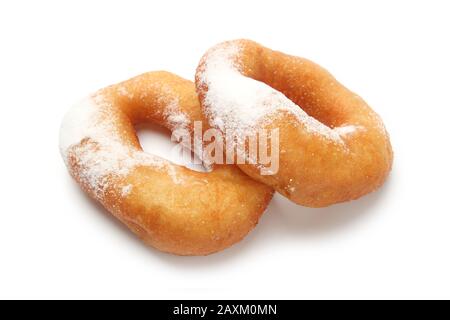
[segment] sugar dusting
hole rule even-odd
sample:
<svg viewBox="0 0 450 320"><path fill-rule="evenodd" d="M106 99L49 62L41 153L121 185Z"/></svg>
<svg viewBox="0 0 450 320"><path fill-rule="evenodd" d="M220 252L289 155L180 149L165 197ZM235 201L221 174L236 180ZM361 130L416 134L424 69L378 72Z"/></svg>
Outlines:
<svg viewBox="0 0 450 320"><path fill-rule="evenodd" d="M247 136L252 134L257 126L268 122L282 111L286 112L294 116L303 127L310 133L319 135L330 141L340 144L345 144L341 136L351 133L354 128L341 129L337 128L332 129L310 116L283 94L264 83L242 75L239 68L235 62L236 57L239 57L241 50L240 46L234 43L225 43L214 48L207 55L203 70L198 74L201 84L208 87L204 101L205 111L211 120L211 124L224 132L230 132L237 136Z"/></svg>
<svg viewBox="0 0 450 320"><path fill-rule="evenodd" d="M363 130L363 127L359 126L351 125L345 125L347 126L342 126L334 128L334 131L338 133L341 137L343 136L350 135L354 133L359 130Z"/></svg>
<svg viewBox="0 0 450 320"><path fill-rule="evenodd" d="M130 184L128 185L127 185L123 187L122 186L121 193L122 197L124 197L128 196L131 192L133 188L131 184Z"/></svg>
<svg viewBox="0 0 450 320"><path fill-rule="evenodd" d="M190 121L187 115L180 110L179 105L179 101L177 100L172 100L168 105L166 109L164 114L173 131L178 130L182 130L187 129L190 123Z"/></svg>
<svg viewBox="0 0 450 320"><path fill-rule="evenodd" d="M60 151L69 169L73 170L70 160L75 162L77 175L82 183L92 190L98 199L102 199L108 186L114 181L126 176L131 170L139 166L150 166L159 170L165 170L172 178L175 183L181 183L181 179L177 175L177 168L167 160L144 152L125 143L117 129L114 120L114 113L109 102L100 95L93 95L76 104L66 115L63 121L60 132ZM126 186L122 188L122 195L127 194L132 190Z"/></svg>

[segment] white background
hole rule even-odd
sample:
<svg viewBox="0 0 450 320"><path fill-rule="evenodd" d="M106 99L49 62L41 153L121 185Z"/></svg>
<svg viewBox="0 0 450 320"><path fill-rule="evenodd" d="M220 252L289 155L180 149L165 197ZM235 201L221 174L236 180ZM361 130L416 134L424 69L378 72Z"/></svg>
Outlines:
<svg viewBox="0 0 450 320"><path fill-rule="evenodd" d="M0 274L0 298L379 298L450 298L450 236L448 131L450 110L450 8L447 1L310 1L227 1L0 1L0 137L1 141ZM58 132L61 119L69 107L82 97L102 87L150 70L168 70L192 80L198 60L207 48L219 42L235 38L249 38L275 49L309 58L326 67L344 84L362 96L383 118L391 136L395 154L394 169L388 181L380 191L353 202L322 209L306 209L276 196L257 227L244 241L221 253L206 257L175 257L146 247L99 206L89 200L69 177L58 152ZM149 151L154 135L147 132L144 145Z"/></svg>

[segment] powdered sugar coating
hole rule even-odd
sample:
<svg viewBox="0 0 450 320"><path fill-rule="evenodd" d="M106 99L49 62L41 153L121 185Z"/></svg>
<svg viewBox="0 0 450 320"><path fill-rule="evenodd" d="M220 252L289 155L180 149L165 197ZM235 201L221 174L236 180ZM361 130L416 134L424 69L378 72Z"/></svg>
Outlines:
<svg viewBox="0 0 450 320"><path fill-rule="evenodd" d="M179 105L179 100L175 99L176 100L173 100L168 103L166 108L164 114L167 120L167 121L171 127L172 131L179 130L185 130L189 127L190 121L187 115L180 110Z"/></svg>
<svg viewBox="0 0 450 320"><path fill-rule="evenodd" d="M341 136L351 135L352 134L359 130L363 130L364 128L361 126L349 125L345 125L347 126L342 126L334 128L334 132L335 131Z"/></svg>
<svg viewBox="0 0 450 320"><path fill-rule="evenodd" d="M224 43L210 50L205 57L203 68L199 73L200 84L209 88L205 93L203 107L213 126L223 131L230 132L236 136L247 136L255 133L255 129L262 124L267 123L282 111L289 113L310 133L319 135L328 140L340 144L345 144L341 136L347 134L352 130L334 128L330 128L309 115L282 93L264 83L244 76L236 63L243 49L236 43Z"/></svg>
<svg viewBox="0 0 450 320"><path fill-rule="evenodd" d="M124 197L128 196L131 192L133 188L134 187L130 184L128 185L127 185L123 187L122 186L121 192L121 196Z"/></svg>
<svg viewBox="0 0 450 320"><path fill-rule="evenodd" d="M157 156L146 153L139 149L131 146L125 142L118 131L115 121L115 113L109 102L98 94L84 99L70 109L63 121L60 131L60 150L66 164L73 174L77 175L81 182L93 192L97 199L103 199L107 187L124 177L133 169L139 166L150 166L158 170L165 170L172 178L175 183L182 183L177 174L177 167L168 161ZM122 190L122 194L132 190L126 185ZM70 159L76 163L76 172L73 172L73 167Z"/></svg>

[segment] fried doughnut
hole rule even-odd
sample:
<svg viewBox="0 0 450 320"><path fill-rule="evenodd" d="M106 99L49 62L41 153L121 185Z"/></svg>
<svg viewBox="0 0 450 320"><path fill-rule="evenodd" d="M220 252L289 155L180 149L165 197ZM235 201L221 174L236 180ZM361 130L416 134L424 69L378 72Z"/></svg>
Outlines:
<svg viewBox="0 0 450 320"><path fill-rule="evenodd" d="M327 71L311 61L272 50L248 40L236 40L219 44L209 50L202 58L196 72L196 86L204 114L211 126L240 137L256 135L258 130L279 130L279 171L264 175L260 173L261 164L238 164L243 171L253 178L270 186L295 203L311 207L321 207L358 198L376 189L383 184L392 166L393 154L388 134L381 119L360 97L343 86Z"/></svg>
<svg viewBox="0 0 450 320"><path fill-rule="evenodd" d="M60 149L70 173L86 192L100 203L148 244L162 251L179 255L207 255L224 249L239 241L256 225L272 196L272 188L253 180L235 166L217 166L209 173L193 171L156 156L143 152L133 126L143 122L153 122L174 131L179 129L192 131L193 122L202 118L194 83L167 72L151 72L103 89L85 99L72 108L65 117L60 132Z"/></svg>

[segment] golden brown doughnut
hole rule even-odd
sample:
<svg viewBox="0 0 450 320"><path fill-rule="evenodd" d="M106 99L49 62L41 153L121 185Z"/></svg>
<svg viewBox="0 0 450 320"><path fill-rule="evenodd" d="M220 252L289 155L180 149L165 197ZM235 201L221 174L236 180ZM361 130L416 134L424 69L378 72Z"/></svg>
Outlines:
<svg viewBox="0 0 450 320"><path fill-rule="evenodd" d="M385 180L391 168L393 156L389 137L381 119L360 97L343 86L327 71L311 61L272 50L248 40L237 40L219 44L209 50L201 60L196 73L196 85L203 111L210 125L225 133L243 137L257 134L258 129L279 130L279 171L266 175L261 175L261 164L239 164L240 168L251 177L270 186L296 203L312 207L321 207L358 198L378 188Z"/></svg>
<svg viewBox="0 0 450 320"><path fill-rule="evenodd" d="M60 133L60 147L63 157L72 176L90 196L99 201L108 210L148 244L162 251L182 255L205 255L222 250L241 240L257 223L272 196L273 189L251 179L235 166L217 166L209 173L193 171L156 156L143 152L133 126L142 122L154 122L171 130L184 129L192 132L193 122L202 118L194 83L167 72L150 72L101 90L90 96L72 108L64 119Z"/></svg>

